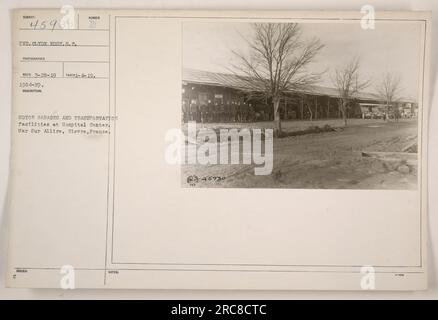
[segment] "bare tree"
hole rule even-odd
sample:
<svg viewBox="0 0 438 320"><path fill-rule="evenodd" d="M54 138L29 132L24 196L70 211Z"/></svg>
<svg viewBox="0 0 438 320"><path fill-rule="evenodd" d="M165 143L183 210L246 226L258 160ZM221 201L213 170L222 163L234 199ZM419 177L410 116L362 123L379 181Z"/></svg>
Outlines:
<svg viewBox="0 0 438 320"><path fill-rule="evenodd" d="M344 125L347 125L347 117L349 106L359 91L369 86L370 82L369 80L365 81L359 79L360 65L360 61L358 57L354 58L342 67L335 70L334 75L332 78L332 81L335 87L338 91L339 96L338 103L340 108L344 123Z"/></svg>
<svg viewBox="0 0 438 320"><path fill-rule="evenodd" d="M388 121L388 116L391 105L395 102L399 100L400 84L400 76L389 73L387 73L382 76L381 80L377 83L376 90L378 99L384 102L386 107L386 115L385 119ZM397 110L395 110L395 117L397 121Z"/></svg>
<svg viewBox="0 0 438 320"><path fill-rule="evenodd" d="M260 97L272 102L274 114L275 134L277 136L282 133L279 107L281 99L285 94L301 90L320 79L321 74L309 72L306 68L323 47L318 38L303 42L301 28L297 23L252 23L254 34L253 38L248 40L249 50L246 54L233 51L237 61L233 66L233 71L242 84L242 89L251 97Z"/></svg>

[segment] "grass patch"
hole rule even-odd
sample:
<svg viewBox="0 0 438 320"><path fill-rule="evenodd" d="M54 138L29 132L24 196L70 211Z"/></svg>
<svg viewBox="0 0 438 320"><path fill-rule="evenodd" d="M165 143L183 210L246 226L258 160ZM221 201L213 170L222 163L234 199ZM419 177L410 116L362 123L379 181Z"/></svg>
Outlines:
<svg viewBox="0 0 438 320"><path fill-rule="evenodd" d="M311 126L303 130L293 131L289 131L291 132L284 131L280 134L279 134L278 138L283 138L288 137L299 136L309 134L321 133L337 131L338 130L327 124L321 127L319 126Z"/></svg>

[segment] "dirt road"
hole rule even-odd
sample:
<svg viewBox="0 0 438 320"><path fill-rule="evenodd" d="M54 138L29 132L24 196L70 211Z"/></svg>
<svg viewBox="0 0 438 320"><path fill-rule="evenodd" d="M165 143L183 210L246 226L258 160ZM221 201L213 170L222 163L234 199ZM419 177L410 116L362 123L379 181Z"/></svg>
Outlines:
<svg viewBox="0 0 438 320"><path fill-rule="evenodd" d="M417 120L407 120L396 123L392 122L368 123L349 126L338 132L319 133L293 137L274 139L274 163L272 175L256 176L254 172L254 165L182 165L182 178L183 186L190 186L186 178L193 175L198 178L196 183L191 186L200 187L301 188L347 189L417 189L417 166L409 166L409 172L400 173L397 169L402 163L389 163L378 159L362 157L362 151L370 151L399 152L408 145L417 142Z"/></svg>

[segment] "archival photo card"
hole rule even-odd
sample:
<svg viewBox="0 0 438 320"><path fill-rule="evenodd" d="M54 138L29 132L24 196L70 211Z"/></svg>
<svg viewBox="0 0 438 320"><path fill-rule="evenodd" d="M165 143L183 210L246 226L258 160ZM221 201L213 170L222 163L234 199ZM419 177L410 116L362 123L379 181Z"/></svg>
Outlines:
<svg viewBox="0 0 438 320"><path fill-rule="evenodd" d="M12 144L9 195L10 235L6 285L10 287L51 288L223 289L232 290L419 290L427 288L427 134L431 14L427 12L243 11L90 10L67 7L60 9L18 9L13 12Z"/></svg>

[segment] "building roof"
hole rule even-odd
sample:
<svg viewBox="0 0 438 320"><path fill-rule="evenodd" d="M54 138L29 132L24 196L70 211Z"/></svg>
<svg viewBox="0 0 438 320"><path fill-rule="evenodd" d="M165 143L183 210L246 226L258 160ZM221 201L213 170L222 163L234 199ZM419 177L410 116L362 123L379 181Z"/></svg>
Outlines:
<svg viewBox="0 0 438 320"><path fill-rule="evenodd" d="M243 81L237 76L233 74L220 73L207 71L193 69L183 68L182 79L185 82L207 85L226 87L243 90L245 87L245 82ZM338 90L334 88L316 85L312 85L306 90L301 92L314 95L334 97L339 97ZM374 93L367 92L360 92L355 96L360 100L375 101L379 100ZM414 102L411 100L406 100L406 102Z"/></svg>
<svg viewBox="0 0 438 320"><path fill-rule="evenodd" d="M183 75L182 79L187 82L194 83L219 86L228 87L236 89L243 89L245 86L244 82L235 75L233 74L218 73L193 69L183 68Z"/></svg>

